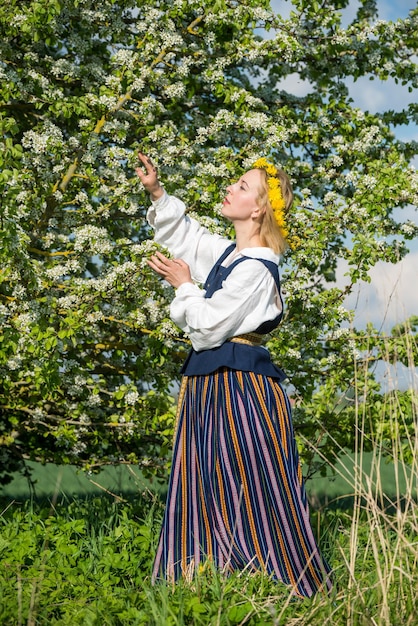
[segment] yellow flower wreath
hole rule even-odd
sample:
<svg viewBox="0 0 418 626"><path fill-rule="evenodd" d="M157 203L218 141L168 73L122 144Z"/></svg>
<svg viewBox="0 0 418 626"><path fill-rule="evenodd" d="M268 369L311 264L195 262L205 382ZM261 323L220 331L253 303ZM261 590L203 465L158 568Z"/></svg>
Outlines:
<svg viewBox="0 0 418 626"><path fill-rule="evenodd" d="M285 224L285 219L284 210L286 205L282 194L280 181L277 177L277 168L263 157L256 160L253 164L253 168L264 169L268 176L267 182L269 187L268 194L269 201L272 208L276 223L277 223L285 239L288 237L288 231Z"/></svg>

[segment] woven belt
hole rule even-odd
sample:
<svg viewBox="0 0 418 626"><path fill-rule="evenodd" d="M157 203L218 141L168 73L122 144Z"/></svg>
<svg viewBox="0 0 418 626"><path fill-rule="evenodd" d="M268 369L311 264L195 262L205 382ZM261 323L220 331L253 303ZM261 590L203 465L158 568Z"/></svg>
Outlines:
<svg viewBox="0 0 418 626"><path fill-rule="evenodd" d="M263 339L263 335L256 333L248 333L244 334L230 338L229 341L254 346L258 346L262 344Z"/></svg>

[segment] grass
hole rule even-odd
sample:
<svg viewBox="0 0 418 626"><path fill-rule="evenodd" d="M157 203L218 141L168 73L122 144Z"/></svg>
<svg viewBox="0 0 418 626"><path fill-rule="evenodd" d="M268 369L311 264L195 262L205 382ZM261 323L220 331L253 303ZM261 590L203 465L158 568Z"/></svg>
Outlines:
<svg viewBox="0 0 418 626"><path fill-rule="evenodd" d="M98 475L90 475L72 466L59 466L49 463L43 465L29 461L27 465L31 472L32 487L23 474L16 474L12 482L0 488L0 498L21 501L34 497L38 500L55 498L62 496L73 498L92 497L106 493L115 497L128 498L136 498L138 493L149 490L164 499L167 485L145 480L138 468L125 465L105 467ZM317 508L324 505L330 506L338 502L352 507L354 489L351 478L354 474L357 462L353 453L344 453L334 465L334 472L329 471L327 476L314 475L307 483L307 489L311 500ZM374 471L378 471L380 482L385 485L385 496L395 500L397 492L406 492L409 470L407 466L407 476L402 475L406 466L400 463L396 464L380 459L378 470L376 467L376 453L367 452L363 456L362 461L363 475L368 476Z"/></svg>
<svg viewBox="0 0 418 626"><path fill-rule="evenodd" d="M335 586L329 598L319 595L310 600L293 600L286 588L262 576L239 573L226 578L209 569L202 573L193 585L184 584L151 586L149 576L163 508L160 498L146 489L138 490L135 496L124 500L104 493L83 498L60 494L49 500L28 499L23 503L5 499L0 519L0 623L9 626L72 625L197 625L294 625L413 626L417 625L418 507L416 501L417 468L416 461L403 478L405 488L389 504L383 500L377 461L367 465L367 475L361 464L361 455L341 477L353 491L354 508L324 507L312 513L312 520L324 554L334 567Z"/></svg>
<svg viewBox="0 0 418 626"><path fill-rule="evenodd" d="M192 586L184 584L151 586L149 576L162 508L148 494L135 502L118 502L105 496L70 500L62 498L46 506L29 500L24 506L11 503L1 516L0 549L1 554L0 581L1 588L0 623L10 625L60 624L65 625L134 625L208 624L219 625L242 624L292 624L415 625L418 606L416 594L417 538L417 508L414 502L396 515L386 514L372 498L352 511L325 510L313 515L314 525L319 531L323 551L334 566L335 587L330 597L316 596L313 600L294 601L286 588L260 575L237 574L225 579L212 570L204 571Z"/></svg>
<svg viewBox="0 0 418 626"><path fill-rule="evenodd" d="M166 492L166 485L162 485L157 481L152 482L144 478L142 474L136 467L125 465L103 467L99 475L89 474L71 465L61 466L50 463L43 464L32 462L27 462L27 466L31 473L31 485L24 475L17 473L11 483L1 487L0 497L19 500L25 500L34 496L37 500L56 498L60 496L75 498L92 497L106 493L114 497L135 497L143 491L150 490L154 493L160 493L163 498Z"/></svg>
<svg viewBox="0 0 418 626"><path fill-rule="evenodd" d="M172 625L251 626L416 626L418 622L418 511L417 496L418 474L418 446L416 408L409 440L401 442L396 427L391 444L393 457L400 461L392 466L382 465L381 450L388 447L387 436L377 435L371 456L363 453L364 416L359 407L356 426L359 435L355 454L336 464L337 479L331 484L340 491L332 492L329 484L316 484L317 496L312 491L312 523L325 557L333 565L334 587L329 597L319 594L309 600L294 600L287 588L259 574L238 573L226 578L207 567L192 583L150 585L150 575L163 509L160 494L153 492L138 474L130 474L128 495L122 492L124 481L122 474L101 477L102 490L96 486L85 498L79 495L70 474L58 470L59 480L51 479L51 468L45 468L54 490L41 498L20 494L20 500L4 496L0 517L0 624L10 626L60 625L65 626L168 626ZM383 407L385 422L391 421L396 409L389 403ZM340 495L350 496L350 506L341 506ZM318 496L328 492L328 501Z"/></svg>

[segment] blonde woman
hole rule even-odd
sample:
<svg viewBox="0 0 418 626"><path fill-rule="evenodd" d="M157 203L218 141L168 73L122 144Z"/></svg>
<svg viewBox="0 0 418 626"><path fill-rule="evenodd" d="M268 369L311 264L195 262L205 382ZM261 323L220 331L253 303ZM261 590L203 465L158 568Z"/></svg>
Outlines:
<svg viewBox="0 0 418 626"><path fill-rule="evenodd" d="M160 578L175 580L182 576L189 580L208 561L224 572L239 570L262 571L291 587L296 595L303 597L331 588L328 565L322 558L311 529L308 507L293 430L289 401L281 385L286 375L272 363L267 349L262 346L262 336L278 327L283 312L278 263L287 246L286 216L294 197L287 174L260 158L252 168L227 188L222 213L234 226L236 237L234 242L213 234L186 215L184 203L164 191L151 160L140 152L141 167L135 170L152 200L147 219L155 231L155 240L166 247L175 258L169 258L158 252L148 260L148 265L176 289L170 310L173 321L190 337L192 348L184 366L167 502L153 573L153 580Z"/></svg>

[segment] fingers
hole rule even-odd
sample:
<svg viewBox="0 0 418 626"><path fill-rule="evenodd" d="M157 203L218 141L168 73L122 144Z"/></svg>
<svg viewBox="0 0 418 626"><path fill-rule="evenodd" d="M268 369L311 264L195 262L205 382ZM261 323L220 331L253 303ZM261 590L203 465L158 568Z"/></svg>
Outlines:
<svg viewBox="0 0 418 626"><path fill-rule="evenodd" d="M181 259L169 259L159 251L154 254L147 261L148 266L152 268L157 273L171 284L172 286L176 288L185 282L192 282L190 273L190 269L187 263Z"/></svg>
<svg viewBox="0 0 418 626"><path fill-rule="evenodd" d="M178 259L172 260L167 257L158 251L150 257L150 261L162 272L166 271L170 271L176 265L180 266L185 264L184 262Z"/></svg>
<svg viewBox="0 0 418 626"><path fill-rule="evenodd" d="M152 269L158 274L162 276L164 276L164 275L159 267L153 262L153 258L152 257L146 261L148 265Z"/></svg>
<svg viewBox="0 0 418 626"><path fill-rule="evenodd" d="M145 167L147 174L157 173L157 169L149 157L148 157L141 152L138 152L138 157Z"/></svg>
<svg viewBox="0 0 418 626"><path fill-rule="evenodd" d="M156 251L155 255L152 256L157 257L161 265L169 267L173 262L174 261L170 259L160 252L158 251Z"/></svg>
<svg viewBox="0 0 418 626"><path fill-rule="evenodd" d="M148 265L155 271L162 276L166 276L169 272L175 262L169 259L157 250L156 254L151 256L149 260L147 260Z"/></svg>

